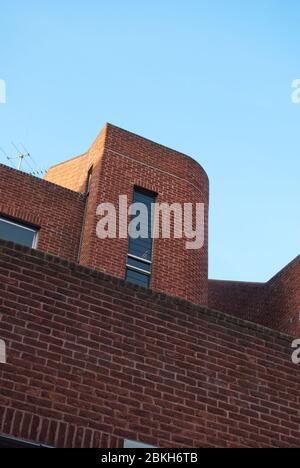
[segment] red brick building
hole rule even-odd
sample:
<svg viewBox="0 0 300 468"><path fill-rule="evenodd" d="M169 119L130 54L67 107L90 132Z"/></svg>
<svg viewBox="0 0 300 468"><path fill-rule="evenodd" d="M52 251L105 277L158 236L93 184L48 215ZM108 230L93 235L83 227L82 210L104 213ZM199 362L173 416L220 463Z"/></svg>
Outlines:
<svg viewBox="0 0 300 468"><path fill-rule="evenodd" d="M293 337L299 337L300 287L300 256L266 284L208 280L208 231L209 183L205 171L189 157L110 125L106 126L87 153L50 169L44 181L1 165L0 170L0 238L0 329L0 340L5 341L7 363L0 367L0 445L30 443L61 447L123 447L128 440L161 447L297 447L300 443L300 370L291 360ZM113 239L100 239L97 235L97 207L102 203L111 203L118 208L119 195L171 204L204 204L204 246L200 249L188 250L183 238L155 239L145 256L133 250L127 235ZM119 225L125 222L117 208Z"/></svg>

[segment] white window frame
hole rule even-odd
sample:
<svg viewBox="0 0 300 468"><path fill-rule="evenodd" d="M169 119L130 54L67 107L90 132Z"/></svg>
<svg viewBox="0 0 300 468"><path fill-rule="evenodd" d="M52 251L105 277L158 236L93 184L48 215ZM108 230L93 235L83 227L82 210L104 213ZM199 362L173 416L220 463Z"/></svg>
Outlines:
<svg viewBox="0 0 300 468"><path fill-rule="evenodd" d="M152 271L152 261L146 260L145 259L134 255L128 254L127 260L131 259L136 260L140 262L145 264L150 265L150 271L145 270L141 268L136 267L129 264L129 261L126 265L128 269L141 273L150 277L151 277Z"/></svg>
<svg viewBox="0 0 300 468"><path fill-rule="evenodd" d="M22 229L30 231L34 233L34 235L33 242L31 247L32 249L36 249L38 240L38 233L37 229L27 227L27 226L17 222L11 221L1 216L0 217L0 221L4 222L8 224L16 226Z"/></svg>

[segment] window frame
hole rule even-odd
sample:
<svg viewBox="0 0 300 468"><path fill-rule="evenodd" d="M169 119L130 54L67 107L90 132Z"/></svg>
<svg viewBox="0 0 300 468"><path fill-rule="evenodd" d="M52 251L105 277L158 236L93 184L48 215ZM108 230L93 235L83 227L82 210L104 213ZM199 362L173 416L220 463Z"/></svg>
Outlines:
<svg viewBox="0 0 300 468"><path fill-rule="evenodd" d="M32 249L36 249L37 248L38 238L38 229L33 227L29 227L28 225L21 223L23 222L16 221L9 219L5 218L5 217L0 215L0 222L2 222L15 226L24 230L30 231L34 233L34 235L32 245L33 246L29 247L25 245L16 243L17 245L21 245ZM9 241L12 242L14 241Z"/></svg>
<svg viewBox="0 0 300 468"><path fill-rule="evenodd" d="M126 265L128 269L143 273L147 275L151 276L152 270L152 266L153 262L131 254L128 254L127 257L127 265ZM128 261L130 259L135 260L139 262L150 266L150 271L131 265L130 264Z"/></svg>
<svg viewBox="0 0 300 468"><path fill-rule="evenodd" d="M140 274L147 277L149 280L149 286L143 286L147 288L147 289L151 288L152 277L153 261L154 243L154 239L153 235L155 227L154 222L155 217L152 217L152 211L151 214L151 222L153 223L151 226L151 260L146 259L130 253L130 237L128 240L128 246L127 253L126 266L125 279L131 284L137 284L127 279L127 274L129 270ZM157 200L158 195L157 193L135 185L133 189L133 195L132 197L133 203L137 203L135 200L135 194L139 193L152 199L151 204L151 208L152 210L152 205L156 203L156 198ZM136 266L130 265L129 261L130 259L135 260L139 262L150 266L150 271L145 270Z"/></svg>

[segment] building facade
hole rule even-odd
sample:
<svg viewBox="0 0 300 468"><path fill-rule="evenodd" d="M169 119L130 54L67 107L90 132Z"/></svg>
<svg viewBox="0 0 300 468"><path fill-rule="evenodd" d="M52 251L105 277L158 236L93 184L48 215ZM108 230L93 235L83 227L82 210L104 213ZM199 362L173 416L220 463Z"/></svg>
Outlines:
<svg viewBox="0 0 300 468"><path fill-rule="evenodd" d="M208 280L208 237L209 181L204 169L189 157L108 124L87 153L50 169L44 181L1 165L0 170L0 338L6 345L6 364L0 364L0 432L4 443L27 443L58 447L123 447L129 441L161 447L293 447L300 445L300 370L291 361L293 337L299 336L300 288L300 256L266 284ZM127 235L101 240L97 234L98 206L103 203L115 205L119 228L126 224L120 213L120 196L126 196L128 201L167 204L201 204L204 208L204 241L201 249L187 249L183 238L156 238L150 245L147 241L131 243Z"/></svg>

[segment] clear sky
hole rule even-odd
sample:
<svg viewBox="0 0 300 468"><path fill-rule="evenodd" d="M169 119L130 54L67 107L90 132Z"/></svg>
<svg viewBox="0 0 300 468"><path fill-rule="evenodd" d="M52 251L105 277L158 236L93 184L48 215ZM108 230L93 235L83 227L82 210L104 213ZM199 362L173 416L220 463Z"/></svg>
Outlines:
<svg viewBox="0 0 300 468"><path fill-rule="evenodd" d="M300 157L300 105L293 104L291 98L293 80L300 78L300 2L296 0L150 0L54 0L50 1L20 0L0 0L0 78L6 81L8 103L0 105L0 146L9 154L14 152L11 141L25 144L42 167L48 167L87 150L106 121L188 154L201 163L209 174L211 186L210 224L210 276L214 278L259 281L266 281L300 252Z"/></svg>

